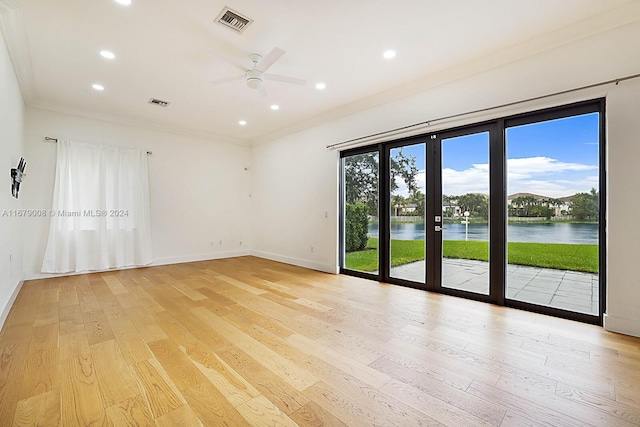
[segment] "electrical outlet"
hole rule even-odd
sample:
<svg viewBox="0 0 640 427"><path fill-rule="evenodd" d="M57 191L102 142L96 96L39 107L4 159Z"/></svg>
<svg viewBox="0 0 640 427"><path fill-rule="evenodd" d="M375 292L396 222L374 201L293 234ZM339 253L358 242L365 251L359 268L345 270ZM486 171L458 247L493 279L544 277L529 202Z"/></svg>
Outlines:
<svg viewBox="0 0 640 427"><path fill-rule="evenodd" d="M328 218L328 211L325 211L324 213L324 217L327 218Z"/></svg>
<svg viewBox="0 0 640 427"><path fill-rule="evenodd" d="M310 251L312 254L314 252L314 248L315 247L311 246Z"/></svg>
<svg viewBox="0 0 640 427"><path fill-rule="evenodd" d="M241 242L240 240L239 245L242 246L242 241Z"/></svg>
<svg viewBox="0 0 640 427"><path fill-rule="evenodd" d="M223 243L223 242L221 239L219 242L219 245L222 245Z"/></svg>

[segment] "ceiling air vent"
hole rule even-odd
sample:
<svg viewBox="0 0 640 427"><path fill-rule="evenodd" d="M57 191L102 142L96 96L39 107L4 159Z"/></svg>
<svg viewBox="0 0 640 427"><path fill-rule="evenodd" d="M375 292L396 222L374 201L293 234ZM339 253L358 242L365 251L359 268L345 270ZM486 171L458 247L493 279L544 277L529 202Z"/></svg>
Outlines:
<svg viewBox="0 0 640 427"><path fill-rule="evenodd" d="M253 20L247 17L243 16L237 12L225 6L225 7L216 19L215 22L223 25L233 30L238 33L242 33L247 26L253 22Z"/></svg>
<svg viewBox="0 0 640 427"><path fill-rule="evenodd" d="M151 98L149 101L149 103L155 105L167 108L170 103L170 102L159 100L160 99Z"/></svg>

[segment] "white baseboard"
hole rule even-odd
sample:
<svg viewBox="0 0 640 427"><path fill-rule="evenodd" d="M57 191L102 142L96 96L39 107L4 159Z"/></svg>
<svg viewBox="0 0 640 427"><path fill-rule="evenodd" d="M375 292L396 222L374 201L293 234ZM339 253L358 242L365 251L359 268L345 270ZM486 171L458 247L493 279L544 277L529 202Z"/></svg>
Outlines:
<svg viewBox="0 0 640 427"><path fill-rule="evenodd" d="M331 265L318 263L311 261L296 258L288 257L270 253L259 251L251 250L251 255L257 257L285 263L315 270L325 272L331 274L339 274L339 267L336 265Z"/></svg>
<svg viewBox="0 0 640 427"><path fill-rule="evenodd" d="M146 267L202 261L235 257L250 255L249 250L238 251L220 252L204 254L189 255L156 259L150 264L142 266L130 266L113 269L78 272L58 273L49 273L31 272L25 274L25 280L33 280L57 277L71 276L75 275L96 273L110 271L122 270Z"/></svg>
<svg viewBox="0 0 640 427"><path fill-rule="evenodd" d="M0 329L2 329L12 307L24 283L24 280L19 281L11 295L5 307L4 307L0 316Z"/></svg>
<svg viewBox="0 0 640 427"><path fill-rule="evenodd" d="M616 317L605 314L603 323L604 329L608 331L620 333L637 337L640 337L640 320L627 319L623 318Z"/></svg>

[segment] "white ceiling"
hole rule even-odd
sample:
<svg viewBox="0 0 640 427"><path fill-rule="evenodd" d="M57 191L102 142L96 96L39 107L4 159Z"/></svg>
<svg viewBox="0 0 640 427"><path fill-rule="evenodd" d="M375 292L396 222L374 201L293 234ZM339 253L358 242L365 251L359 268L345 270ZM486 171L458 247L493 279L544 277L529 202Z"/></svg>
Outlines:
<svg viewBox="0 0 640 427"><path fill-rule="evenodd" d="M491 67L639 19L637 0L400 0L396 1L368 0L134 0L129 7L122 6L111 0L0 0L1 27L19 78L26 105L241 143L259 142L325 120L375 105L442 81L443 76L463 76ZM287 51L268 71L307 79L305 87L267 80L267 97L247 87L242 79L215 86L209 81L242 74L214 52L222 52L249 67L248 53L265 54L277 46ZM255 20L241 35L213 22L225 5ZM147 104L152 97L172 102L166 109ZM398 51L395 59L386 61L381 54L389 48ZM118 55L111 62L98 54L104 48ZM98 82L107 88L97 93L90 86ZM313 88L321 80L328 85L323 92ZM241 118L249 122L244 128L237 124ZM275 112L268 107L275 103L281 108Z"/></svg>

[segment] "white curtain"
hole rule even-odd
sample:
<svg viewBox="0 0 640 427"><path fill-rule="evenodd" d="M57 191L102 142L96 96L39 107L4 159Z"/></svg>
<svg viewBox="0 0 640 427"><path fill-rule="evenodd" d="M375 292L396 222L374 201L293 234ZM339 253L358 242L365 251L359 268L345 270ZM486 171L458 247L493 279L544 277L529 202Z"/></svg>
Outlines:
<svg viewBox="0 0 640 427"><path fill-rule="evenodd" d="M110 269L131 266L142 266L152 262L150 226L148 170L146 151L109 146L87 144L60 140L57 144L57 159L56 178L50 220L49 236L41 272L50 273L60 273Z"/></svg>

